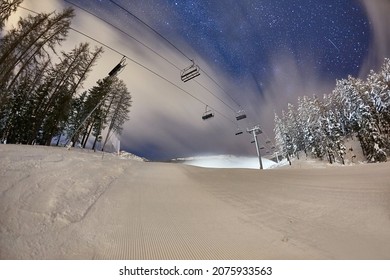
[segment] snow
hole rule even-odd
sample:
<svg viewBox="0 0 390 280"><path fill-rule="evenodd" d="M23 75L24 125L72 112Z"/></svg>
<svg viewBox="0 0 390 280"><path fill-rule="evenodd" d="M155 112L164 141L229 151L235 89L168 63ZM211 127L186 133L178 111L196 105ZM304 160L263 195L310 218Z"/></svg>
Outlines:
<svg viewBox="0 0 390 280"><path fill-rule="evenodd" d="M208 156L203 156L184 158L176 159L181 162L187 165L210 168L238 168L259 169L259 165L260 166L258 157L251 157L228 155L212 155ZM266 158L262 158L262 163L264 169L272 168L277 163L273 161Z"/></svg>
<svg viewBox="0 0 390 280"><path fill-rule="evenodd" d="M146 159L133 154L129 153L125 151L120 151L119 156L122 159L128 159L140 161L146 161Z"/></svg>
<svg viewBox="0 0 390 280"><path fill-rule="evenodd" d="M113 154L102 154L79 149L33 146L11 145L0 145L0 259L232 259L390 259L390 253L390 183L389 163L358 164L340 167L304 159L295 160L292 166L263 170L202 168L181 164L146 162L131 158L125 159ZM312 168L313 164L321 165L327 168ZM230 157L232 162L238 159Z"/></svg>

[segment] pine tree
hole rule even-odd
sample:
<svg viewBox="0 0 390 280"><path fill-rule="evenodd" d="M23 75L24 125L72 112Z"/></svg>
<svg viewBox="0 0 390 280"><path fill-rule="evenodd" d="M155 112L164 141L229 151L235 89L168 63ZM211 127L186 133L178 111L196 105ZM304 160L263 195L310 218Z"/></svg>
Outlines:
<svg viewBox="0 0 390 280"><path fill-rule="evenodd" d="M78 96L76 96L72 99L68 118L64 126L64 131L61 131L61 135L64 133L68 138L73 136L73 140L78 139L81 131L77 129L79 129L88 114L86 111L85 105L88 94L88 93L89 92L85 91L83 93Z"/></svg>
<svg viewBox="0 0 390 280"><path fill-rule="evenodd" d="M382 140L385 146L389 147L390 145L389 132L390 134L390 60L386 59L384 64L380 72L378 73L371 72L367 79L368 87L368 91L367 95L369 95L371 112L376 123L377 128L383 139Z"/></svg>
<svg viewBox="0 0 390 280"><path fill-rule="evenodd" d="M98 48L92 53L90 52L88 43L83 43L67 54L63 53L64 59L53 70L50 84L53 86L47 90L48 95L45 98L45 102L40 104L42 125L44 133L44 140L47 145L50 145L52 137L57 134L62 132L70 112L72 99L78 87L83 83L94 64L102 52L102 48Z"/></svg>
<svg viewBox="0 0 390 280"><path fill-rule="evenodd" d="M9 31L1 40L0 57L0 117L1 119L0 132L3 138L9 138L10 134L18 134L13 132L16 126L14 112L18 110L19 105L13 103L21 101L23 96L30 95L32 91L19 91L20 85L26 85L30 75L36 83L29 83L34 88L43 77L42 72L34 73L37 69L42 68L38 65L48 65L48 61L52 58L48 55L48 50L52 50L55 53L54 47L61 43L65 38L70 25L70 20L73 16L73 12L70 8L58 14L39 14L35 16L30 16L19 20L18 27ZM17 141L15 137L13 141ZM37 76L40 79L36 80Z"/></svg>
<svg viewBox="0 0 390 280"><path fill-rule="evenodd" d="M102 102L109 92L103 93L102 98L93 99L97 95L84 93L77 97L77 91L81 86L102 52L103 48L96 48L91 52L87 43L81 44L68 53L60 52L59 63L52 65L52 56L57 56L57 47L66 37L74 14L72 9L66 9L60 13L40 14L20 19L17 27L10 30L0 41L0 136L7 138L9 142L50 144L54 136L58 135L58 142L65 129L68 137L72 134L76 139L83 130L76 131L86 117L99 101L101 106L94 114L85 129L92 129L105 124L107 113L106 103ZM1 14L1 28L11 12L20 4L21 0L7 1L0 2ZM120 119L118 116L113 123L112 129L120 131Z"/></svg>
<svg viewBox="0 0 390 280"><path fill-rule="evenodd" d="M324 100L325 104L324 105L323 121L324 119L323 127L326 137L326 145L328 156L329 161L331 164L336 161L336 156L341 160L342 164L345 164L344 159L346 148L342 139L343 138L341 126L339 121L331 106L331 102L329 97L325 95Z"/></svg>
<svg viewBox="0 0 390 280"><path fill-rule="evenodd" d="M81 145L85 148L91 133L95 134L95 139L100 135L104 125L104 115L106 115L105 103L108 96L109 96L114 79L113 77L107 77L98 81L96 86L89 90L89 94L85 102L83 118L83 127L80 129ZM80 140L76 134L72 140L74 144ZM94 150L96 144L96 140L93 147Z"/></svg>
<svg viewBox="0 0 390 280"><path fill-rule="evenodd" d="M102 152L112 132L120 135L123 129L123 125L129 118L128 114L129 114L132 101L131 100L131 96L129 91L128 91L126 86L122 80L118 80L114 82L113 88L111 92L112 98L112 102L108 110L107 119L107 123L109 123L107 135L104 143L102 147Z"/></svg>
<svg viewBox="0 0 390 280"><path fill-rule="evenodd" d="M50 60L42 61L43 62L38 61L32 62L29 66L19 78L18 81L17 86L13 88L8 97L7 107L5 105L1 111L2 112L0 126L0 134L10 143L27 143L26 136L30 128L26 127L27 123L31 125L32 121L35 117L32 110L35 105L35 101L33 97L35 91L41 84L46 70L50 64Z"/></svg>
<svg viewBox="0 0 390 280"><path fill-rule="evenodd" d="M2 0L0 3L0 32L4 27L5 23L12 13L16 11L17 7L24 1L22 0Z"/></svg>
<svg viewBox="0 0 390 280"><path fill-rule="evenodd" d="M284 136L286 133L284 124L275 111L274 123L275 123L274 129L275 139L275 143L276 149L280 155L285 156L286 154L286 141Z"/></svg>
<svg viewBox="0 0 390 280"><path fill-rule="evenodd" d="M23 70L26 65L38 57L46 54L45 47L55 52L55 47L65 39L70 26L70 22L74 15L73 9L65 9L62 13L56 14L46 14L42 13L35 16L29 16L19 21L17 30L16 28L7 33L2 42L0 54L0 85L3 90L14 84L13 74L19 75L13 72L19 64L19 73Z"/></svg>

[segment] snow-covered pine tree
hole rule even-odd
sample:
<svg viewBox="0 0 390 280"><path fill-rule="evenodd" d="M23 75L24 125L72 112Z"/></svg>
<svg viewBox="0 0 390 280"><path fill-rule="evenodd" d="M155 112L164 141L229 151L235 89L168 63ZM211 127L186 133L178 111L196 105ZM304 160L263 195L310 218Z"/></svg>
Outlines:
<svg viewBox="0 0 390 280"><path fill-rule="evenodd" d="M312 136L312 135L309 124L310 123L311 115L310 108L311 110L310 103L310 99L306 96L301 97L303 98L299 97L298 98L297 117L299 121L300 131L300 142L301 148L305 153L306 157L308 156L310 149L310 144Z"/></svg>
<svg viewBox="0 0 390 280"><path fill-rule="evenodd" d="M324 122L322 114L323 112L321 101L315 96L309 100L309 108L311 116L308 122L309 130L311 136L309 140L309 144L311 151L312 156L318 158L323 159L326 153L326 136L323 128Z"/></svg>
<svg viewBox="0 0 390 280"><path fill-rule="evenodd" d="M330 95L325 95L323 101L319 101L316 97L310 98L306 97L298 98L298 110L289 104L287 113L282 112L282 118L275 117L275 133L279 142L285 145L286 154L290 156L305 149L309 151L313 157L323 158L326 154L331 163L338 157L343 163L345 152L344 138L357 135L364 154L369 161L385 161L390 150L390 59L386 59L379 74L371 71L366 81L350 76L346 79L336 81L336 87ZM279 132L279 128L283 128L283 134Z"/></svg>
<svg viewBox="0 0 390 280"><path fill-rule="evenodd" d="M300 130L296 115L295 107L292 104L288 103L287 109L286 120L285 118L287 133L287 150L290 156L294 156L298 158L299 160L300 142Z"/></svg>
<svg viewBox="0 0 390 280"><path fill-rule="evenodd" d="M387 129L386 116L386 104L388 101L387 85L384 79L383 75L375 73L371 71L367 79L366 85L362 94L369 111L364 117L360 134L364 137L364 143L366 150L367 159L371 161L385 161L387 157L385 149L386 150L387 143L385 134Z"/></svg>
<svg viewBox="0 0 390 280"><path fill-rule="evenodd" d="M332 109L331 105L331 101L329 96L324 96L324 103L323 122L323 128L326 135L326 144L329 162L332 164L338 158L345 165L344 158L346 152L346 148L342 139L342 131L340 123L336 115Z"/></svg>
<svg viewBox="0 0 390 280"><path fill-rule="evenodd" d="M277 151L279 155L286 156L290 162L289 156L288 158L287 154L287 145L285 136L287 132L286 131L284 122L282 120L275 112L275 116L274 121L275 125L274 128L276 151ZM284 114L284 112L281 113ZM290 164L291 166L291 161Z"/></svg>
<svg viewBox="0 0 390 280"><path fill-rule="evenodd" d="M380 72L378 73L371 72L367 79L368 87L368 93L366 93L370 99L370 107L378 129L382 139L384 147L387 151L390 147L390 141L389 137L390 129L390 60L386 59L384 64Z"/></svg>
<svg viewBox="0 0 390 280"><path fill-rule="evenodd" d="M290 121L288 118L288 114L283 111L282 110L282 114L281 118L284 128L284 133L283 137L284 137L286 153L285 154L291 166L291 158L293 157L295 150L294 144L293 141L293 137L291 133L292 131L292 126Z"/></svg>

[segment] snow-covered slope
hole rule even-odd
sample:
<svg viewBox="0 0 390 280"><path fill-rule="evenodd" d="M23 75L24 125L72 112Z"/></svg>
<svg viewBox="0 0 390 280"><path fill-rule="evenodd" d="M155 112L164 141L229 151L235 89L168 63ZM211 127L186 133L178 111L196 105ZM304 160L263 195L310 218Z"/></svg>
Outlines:
<svg viewBox="0 0 390 280"><path fill-rule="evenodd" d="M72 149L36 146L0 145L0 259L233 259L390 259L390 221L389 217L390 181L390 163L370 164L329 168L295 168L259 170L243 169L221 169L199 168L182 164L157 163L121 158L117 156Z"/></svg>

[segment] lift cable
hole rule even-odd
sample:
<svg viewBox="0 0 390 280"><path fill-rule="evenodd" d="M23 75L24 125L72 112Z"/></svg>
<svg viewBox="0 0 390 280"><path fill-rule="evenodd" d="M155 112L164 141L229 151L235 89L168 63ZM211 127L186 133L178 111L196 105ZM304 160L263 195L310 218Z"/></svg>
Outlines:
<svg viewBox="0 0 390 280"><path fill-rule="evenodd" d="M85 12L89 14L107 24L115 29L119 31L128 37L134 40L138 43L152 52L164 60L172 66L180 70L177 66L167 59L151 48L133 36L126 32L121 29L108 21L97 15L78 5L68 0L64 0L64 2L66 2L71 5L72 5Z"/></svg>
<svg viewBox="0 0 390 280"><path fill-rule="evenodd" d="M160 37L184 56L189 60L191 60L191 58L189 57L182 51L172 43L165 37L160 33L137 16L130 11L119 4L112 0L109 0L109 1L124 11L132 16L140 22L146 26Z"/></svg>
<svg viewBox="0 0 390 280"><path fill-rule="evenodd" d="M108 0L112 3L124 11L132 16L151 30L165 41L179 52L185 57L192 62L193 60L181 50L177 47L163 35L156 30L144 21L129 10L117 3L113 0ZM226 95L230 97L235 104L241 109L242 109L242 107L231 95L227 93L219 83L214 79L203 69L201 69L203 73L205 73L207 77L215 83ZM69 3L69 1L65 0L65 1ZM236 112L234 109L232 110Z"/></svg>
<svg viewBox="0 0 390 280"><path fill-rule="evenodd" d="M196 83L211 94L226 106L231 110L234 112L236 112L236 110L229 105L223 100L219 97L217 96L207 88L203 85L197 81L195 81Z"/></svg>
<svg viewBox="0 0 390 280"><path fill-rule="evenodd" d="M119 31L143 46L161 58L167 62L172 66L178 70L182 70L181 69L169 60L147 45L133 36L106 20L99 16L91 12L68 0L64 0L64 1L93 16L104 22L115 29ZM234 108L229 105L223 100L203 85L198 81L195 81L196 83L207 91L231 110L234 112L237 112ZM202 69L202 73L203 72L215 83L224 91L222 87L218 85L216 81L213 79ZM241 109L241 106L232 98L232 99Z"/></svg>
<svg viewBox="0 0 390 280"><path fill-rule="evenodd" d="M219 83L208 74L205 70L201 68L201 71L212 81L228 96L229 96L232 101L241 109L242 109L242 107L235 98L232 97Z"/></svg>
<svg viewBox="0 0 390 280"><path fill-rule="evenodd" d="M139 62L133 59L121 52L100 41L89 35L83 32L72 27L69 28L69 29L95 42L120 55L121 56L130 60L131 61L135 64L141 67L162 79L185 93L202 104L206 106L207 106L230 122L234 123L236 122L232 120L228 117L205 102L200 99L181 87L151 69ZM38 13L25 7L19 6L21 8L33 13L38 14L40 13Z"/></svg>
<svg viewBox="0 0 390 280"><path fill-rule="evenodd" d="M141 67L162 79L174 86L202 104L211 108L217 113L223 117L231 122L235 123L235 122L223 114L197 97L192 94L188 91L179 86L173 82L164 77L141 63L118 51L96 39L80 31L73 28L69 28L72 30L88 38L105 47L128 59L134 63L135 64Z"/></svg>

